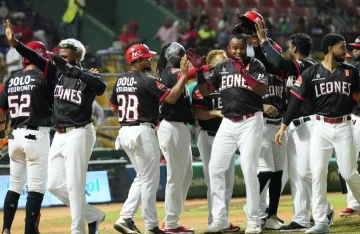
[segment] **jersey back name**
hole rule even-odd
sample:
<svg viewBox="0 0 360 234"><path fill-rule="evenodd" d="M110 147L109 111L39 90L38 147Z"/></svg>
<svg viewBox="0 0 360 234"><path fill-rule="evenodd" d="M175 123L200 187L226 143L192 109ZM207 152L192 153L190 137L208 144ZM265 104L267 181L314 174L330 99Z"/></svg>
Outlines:
<svg viewBox="0 0 360 234"><path fill-rule="evenodd" d="M43 78L42 73L36 70L25 70L14 74L7 80L0 96L0 108L5 111L9 110L11 121L11 126L15 128L21 126L41 126L48 127L52 125L52 98L49 94L49 89L51 89L47 83L47 80Z"/></svg>
<svg viewBox="0 0 360 234"><path fill-rule="evenodd" d="M119 77L113 89L113 91L110 97L110 104L118 110L119 123L145 122L156 123L159 118L159 105L170 91L166 86L159 82L156 78L137 71L131 71L126 73L125 73Z"/></svg>
<svg viewBox="0 0 360 234"><path fill-rule="evenodd" d="M278 111L279 112L279 116L275 117L277 118L281 117L284 113L286 105L286 97L284 81L282 79L275 75L268 74L268 88L267 92L265 96L263 96L263 104L266 104L274 106ZM268 116L264 113L268 118L273 118L269 116Z"/></svg>

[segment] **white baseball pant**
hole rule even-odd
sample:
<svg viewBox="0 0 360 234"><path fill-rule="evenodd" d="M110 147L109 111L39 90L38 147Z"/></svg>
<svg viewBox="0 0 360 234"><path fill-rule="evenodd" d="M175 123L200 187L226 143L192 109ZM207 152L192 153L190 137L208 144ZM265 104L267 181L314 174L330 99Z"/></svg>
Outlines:
<svg viewBox="0 0 360 234"><path fill-rule="evenodd" d="M212 211L213 219L225 225L229 223L226 204L226 184L225 173L229 168L234 166L234 154L237 148L240 150L240 163L244 178L247 195L247 201L246 212L248 216L248 224L261 225L259 214L259 183L257 175L258 162L260 153L260 148L258 143L262 142L263 134L263 112L256 112L254 116L238 122L234 122L228 118L224 118L216 135L214 141L209 166L210 183L212 198Z"/></svg>
<svg viewBox="0 0 360 234"><path fill-rule="evenodd" d="M155 130L153 125L149 123L142 123L138 126L122 126L119 131L119 136L122 147L127 154L137 174L133 182L129 191L128 196L120 213L120 218L124 219L129 218L134 219L136 213L139 207L140 200L142 204L142 218L143 218L146 230L150 230L158 226L156 207L156 193L159 185L160 175L160 153L159 144L157 139Z"/></svg>
<svg viewBox="0 0 360 234"><path fill-rule="evenodd" d="M208 217L208 222L209 226L213 221L213 217L211 212L212 210L212 206L211 191L209 175L209 165L211 153L212 148L215 137L208 134L208 131L200 130L197 144L203 164L203 168L205 183L207 187L207 197L209 214ZM226 188L225 191L225 202L228 214L231 199L233 192L234 183L235 167L235 157L233 157L234 162L231 162L229 169L225 173ZM215 132L212 133L215 134Z"/></svg>
<svg viewBox="0 0 360 234"><path fill-rule="evenodd" d="M9 139L8 148L9 146L10 168L10 183L9 190L22 195L27 180L28 178L28 191L41 193L44 194L46 189L46 185L48 160L48 156L50 148L49 127L39 127L39 130L29 130L25 127L21 127L13 130L14 139ZM30 134L36 137L36 139L28 139L24 137Z"/></svg>
<svg viewBox="0 0 360 234"><path fill-rule="evenodd" d="M323 116L315 116L321 119L314 124L312 135L310 141L310 152L311 162L310 167L312 175L312 212L316 224L328 225L327 212L328 208L327 197L327 181L328 165L334 149L335 151L340 172L344 179L348 183L350 188L353 192L356 200L360 201L360 176L357 170L357 165L355 156L355 145L353 137L352 122L348 120L349 116L343 116L343 123L333 124L323 122Z"/></svg>
<svg viewBox="0 0 360 234"><path fill-rule="evenodd" d="M356 160L357 162L357 158L360 151L360 117L352 114L351 117L352 117L353 127L353 132L355 143L355 150L356 148L355 154ZM360 210L360 204L355 198L353 194L353 193L349 187L348 183L347 185L347 191L348 189L347 198L347 207L348 207L354 210Z"/></svg>
<svg viewBox="0 0 360 234"><path fill-rule="evenodd" d="M65 204L70 207L72 222L71 229L73 234L82 234L86 233L85 222L85 218L90 223L98 220L105 216L103 212L96 208L87 204L85 198L85 188L88 165L96 137L94 127L92 123L88 123L85 127L77 128L72 127L66 128L66 133L60 133L56 132L50 149L48 169L48 190L55 196Z"/></svg>
<svg viewBox="0 0 360 234"><path fill-rule="evenodd" d="M283 143L280 147L275 144L275 136L279 129L280 129L280 125L268 124L265 121L274 122L281 120L282 119L269 119L265 117L264 119L263 136L259 160L258 172L273 172L282 171L284 168L286 156L286 138L283 139ZM260 214L260 218L266 218L267 216L265 212L267 207L267 202L266 198L268 190L269 181L264 188L260 195L260 202L259 206ZM282 189L284 186L282 184Z"/></svg>
<svg viewBox="0 0 360 234"><path fill-rule="evenodd" d="M174 229L180 227L180 216L183 210L187 194L191 183L193 171L192 170L192 156L190 140L191 141L189 128L186 124L179 122L168 121L164 119L161 122L158 132L158 137L160 148L167 162L167 180L165 196L165 209L166 215L164 219L166 229Z"/></svg>

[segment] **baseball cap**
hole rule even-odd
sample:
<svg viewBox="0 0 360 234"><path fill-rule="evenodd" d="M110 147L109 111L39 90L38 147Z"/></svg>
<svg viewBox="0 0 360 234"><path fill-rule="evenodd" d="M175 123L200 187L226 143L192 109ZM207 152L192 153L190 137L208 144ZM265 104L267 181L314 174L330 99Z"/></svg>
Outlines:
<svg viewBox="0 0 360 234"><path fill-rule="evenodd" d="M130 27L138 26L139 24L140 23L136 20L134 19L130 21L129 24Z"/></svg>
<svg viewBox="0 0 360 234"><path fill-rule="evenodd" d="M349 43L349 46L358 47L360 47L360 36L358 37L357 37L354 43Z"/></svg>
<svg viewBox="0 0 360 234"><path fill-rule="evenodd" d="M346 53L345 58L352 58L352 56L348 53Z"/></svg>

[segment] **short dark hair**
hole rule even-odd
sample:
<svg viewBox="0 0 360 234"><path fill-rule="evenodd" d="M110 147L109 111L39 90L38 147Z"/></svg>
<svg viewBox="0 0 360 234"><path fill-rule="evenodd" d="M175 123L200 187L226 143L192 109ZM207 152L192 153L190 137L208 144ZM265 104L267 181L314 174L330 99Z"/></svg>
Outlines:
<svg viewBox="0 0 360 234"><path fill-rule="evenodd" d="M247 41L246 36L241 35L243 34L234 34L232 35L231 35L228 41L228 45L229 45L231 40L234 38L238 39L239 40L243 39L245 42Z"/></svg>
<svg viewBox="0 0 360 234"><path fill-rule="evenodd" d="M290 38L292 45L296 47L300 54L307 56L309 56L311 52L312 48L312 40L310 36L304 33L298 33L290 35Z"/></svg>
<svg viewBox="0 0 360 234"><path fill-rule="evenodd" d="M321 44L321 48L323 52L325 55L328 54L328 48L329 46L333 46L339 42L341 41L345 41L345 39L342 35L335 33L330 33L326 35L325 35L323 39L322 40Z"/></svg>

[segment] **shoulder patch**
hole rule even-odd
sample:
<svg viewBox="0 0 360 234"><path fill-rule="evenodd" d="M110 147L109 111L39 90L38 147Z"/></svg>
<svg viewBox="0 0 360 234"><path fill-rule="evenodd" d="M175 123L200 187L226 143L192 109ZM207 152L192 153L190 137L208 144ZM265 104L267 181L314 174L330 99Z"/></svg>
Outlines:
<svg viewBox="0 0 360 234"><path fill-rule="evenodd" d="M195 90L193 94L193 99L203 99L203 97L200 92L199 90Z"/></svg>
<svg viewBox="0 0 360 234"><path fill-rule="evenodd" d="M172 73L176 73L180 71L180 69L178 68L172 68L171 71Z"/></svg>
<svg viewBox="0 0 360 234"><path fill-rule="evenodd" d="M156 84L159 89L162 89L166 86L158 81L156 81Z"/></svg>
<svg viewBox="0 0 360 234"><path fill-rule="evenodd" d="M299 76L294 85L299 87L302 83L302 78L303 77Z"/></svg>

